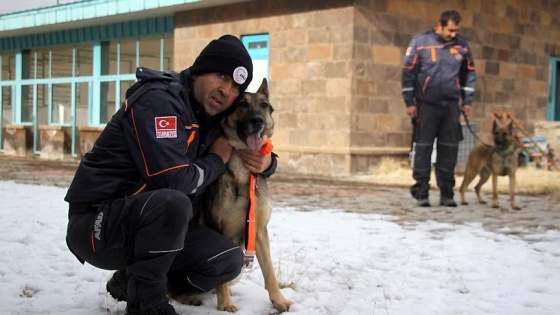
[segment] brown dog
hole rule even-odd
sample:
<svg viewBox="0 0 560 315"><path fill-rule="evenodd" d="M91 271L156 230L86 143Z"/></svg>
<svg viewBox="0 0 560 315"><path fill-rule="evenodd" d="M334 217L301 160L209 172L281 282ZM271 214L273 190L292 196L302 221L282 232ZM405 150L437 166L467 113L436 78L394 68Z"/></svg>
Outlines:
<svg viewBox="0 0 560 315"><path fill-rule="evenodd" d="M234 150L227 164L228 170L224 175L210 186L204 196L201 223L214 229L221 233L245 249L247 213L249 203L250 173L244 166L235 149L248 149L259 151L267 139L273 135L274 123L272 116L273 109L269 102L269 97L267 80L263 79L261 86L256 93L244 93L238 102L235 110L221 121L221 126ZM272 203L268 189L266 179L256 175L256 256L263 274L266 288L269 293L269 297L275 308L282 312L288 311L292 303L281 294L274 270L270 250L269 237L267 227L272 211ZM232 312L236 312L237 308L232 303L228 283L216 288L218 306L218 310ZM184 300L177 299L184 303Z"/></svg>
<svg viewBox="0 0 560 315"><path fill-rule="evenodd" d="M513 131L513 123L511 120L505 127L500 120L495 120L493 124L492 133L495 146L479 145L470 152L467 163L464 178L460 188L461 200L461 204L465 205L468 204L465 200L465 191L472 180L479 174L480 178L475 188L476 195L479 203L485 204L480 195L480 190L482 186L492 174L492 208L499 208L497 193L497 176L509 176L509 191L511 207L516 210L522 209L516 204L515 197L515 176L518 165L518 161L519 149L514 138Z"/></svg>

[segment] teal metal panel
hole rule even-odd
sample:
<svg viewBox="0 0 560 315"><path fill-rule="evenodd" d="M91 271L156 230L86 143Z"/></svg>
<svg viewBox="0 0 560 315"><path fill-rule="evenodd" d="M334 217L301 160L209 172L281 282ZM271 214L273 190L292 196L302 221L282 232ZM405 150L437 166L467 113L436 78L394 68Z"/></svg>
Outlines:
<svg viewBox="0 0 560 315"><path fill-rule="evenodd" d="M102 52L101 42L95 42L93 49L93 102L90 107L89 125L100 125L100 115L101 93L101 84L100 80L101 76Z"/></svg>
<svg viewBox="0 0 560 315"><path fill-rule="evenodd" d="M3 103L3 87L4 86L0 85L0 153L3 153L3 144L4 140L3 129L3 110L4 112ZM0 65L2 65L2 55L0 52ZM0 71L0 84L2 81L2 71Z"/></svg>
<svg viewBox="0 0 560 315"><path fill-rule="evenodd" d="M548 98L547 107L547 121L560 121L560 104L559 100L560 96L560 80L560 57L550 57L549 62Z"/></svg>
<svg viewBox="0 0 560 315"><path fill-rule="evenodd" d="M174 27L174 16L162 17L140 20L83 28L57 31L53 32L27 35L0 39L0 51L36 48L48 46L64 45L68 45L86 42L101 41L105 41L120 38L126 38L162 34L169 33L173 33Z"/></svg>
<svg viewBox="0 0 560 315"><path fill-rule="evenodd" d="M247 89L247 91L252 92L256 92L262 81L262 78L268 78L269 66L268 62L269 60L269 34L254 34L252 35L243 35L241 39L244 45L247 49L253 61L253 80Z"/></svg>
<svg viewBox="0 0 560 315"><path fill-rule="evenodd" d="M14 103L12 103L12 122L17 123L21 123L21 85L22 75L21 71L16 71L15 79L16 83L15 88L15 94ZM22 51L18 51L16 54L16 69L22 69Z"/></svg>
<svg viewBox="0 0 560 315"><path fill-rule="evenodd" d="M243 43L247 49L252 59L268 59L270 50L269 45L269 34L258 34L254 35L245 35L241 38Z"/></svg>
<svg viewBox="0 0 560 315"><path fill-rule="evenodd" d="M169 8L175 10L171 7L182 5L200 3L204 6L207 1L211 6L213 1L203 0L116 0L90 0L88 1L77 1L70 3L13 13L0 15L0 32L34 28L39 29L44 26L74 22L78 22L92 19L101 18L112 17L117 15L145 13L144 11L165 8Z"/></svg>

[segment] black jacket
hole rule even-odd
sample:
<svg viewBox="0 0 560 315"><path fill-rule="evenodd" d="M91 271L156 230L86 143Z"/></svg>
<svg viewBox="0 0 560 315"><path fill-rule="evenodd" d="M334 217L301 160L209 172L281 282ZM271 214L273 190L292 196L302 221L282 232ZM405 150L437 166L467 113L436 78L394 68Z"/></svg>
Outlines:
<svg viewBox="0 0 560 315"><path fill-rule="evenodd" d="M84 155L65 198L68 203L94 203L111 200L145 191L166 188L178 189L196 200L209 184L225 173L226 168L220 156L206 151L220 133L218 127L219 115L210 118L203 109L188 93L192 81L189 68L180 73L154 71L146 68L138 68L136 76L139 82L127 92L127 99L115 114L97 139L91 151ZM270 176L275 170L277 160L273 159L273 164L264 176Z"/></svg>
<svg viewBox="0 0 560 315"><path fill-rule="evenodd" d="M402 94L406 106L417 105L418 102L432 104L457 103L461 97L464 105L472 105L474 95L476 78L473 58L467 42L464 38L458 35L452 40L448 42L444 41L434 30L414 37L410 43L405 54L402 72Z"/></svg>

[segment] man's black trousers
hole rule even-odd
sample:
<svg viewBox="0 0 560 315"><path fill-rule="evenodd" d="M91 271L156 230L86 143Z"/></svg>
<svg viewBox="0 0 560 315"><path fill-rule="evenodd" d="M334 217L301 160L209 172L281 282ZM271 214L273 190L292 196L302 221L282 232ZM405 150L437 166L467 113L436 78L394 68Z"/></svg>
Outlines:
<svg viewBox="0 0 560 315"><path fill-rule="evenodd" d="M145 310L166 302L168 289L177 294L194 294L209 291L219 285L232 280L241 272L243 257L242 250L222 235L205 227L191 222L193 212L190 199L182 193L171 189L161 189L95 205L70 205L70 211L67 235L67 243L70 249L79 259L99 268L109 270L126 270L128 277L127 298L128 304L140 309Z"/></svg>
<svg viewBox="0 0 560 315"><path fill-rule="evenodd" d="M447 198L453 198L453 190L455 183L454 170L457 162L458 144L462 137L461 128L459 121L460 112L457 103L450 103L442 105L422 104L418 104L418 116L414 123L415 132L415 151L413 169L413 177L416 182L411 188L411 193L414 198L419 199L427 199L429 194L429 185L431 170L431 157L434 141L437 137L435 172L438 186L442 197Z"/></svg>

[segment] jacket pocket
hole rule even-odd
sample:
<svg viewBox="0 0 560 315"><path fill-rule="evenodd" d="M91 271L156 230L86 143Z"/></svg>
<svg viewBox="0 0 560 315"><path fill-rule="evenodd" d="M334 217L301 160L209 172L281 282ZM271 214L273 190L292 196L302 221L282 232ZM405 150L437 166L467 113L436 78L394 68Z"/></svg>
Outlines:
<svg viewBox="0 0 560 315"><path fill-rule="evenodd" d="M428 86L431 79L431 78L429 75L424 82L422 89L422 94L425 94L426 91Z"/></svg>
<svg viewBox="0 0 560 315"><path fill-rule="evenodd" d="M127 239L127 230L130 208L126 198L104 203L100 205L97 215L92 227L92 245L94 251L101 251L121 248L125 246Z"/></svg>

